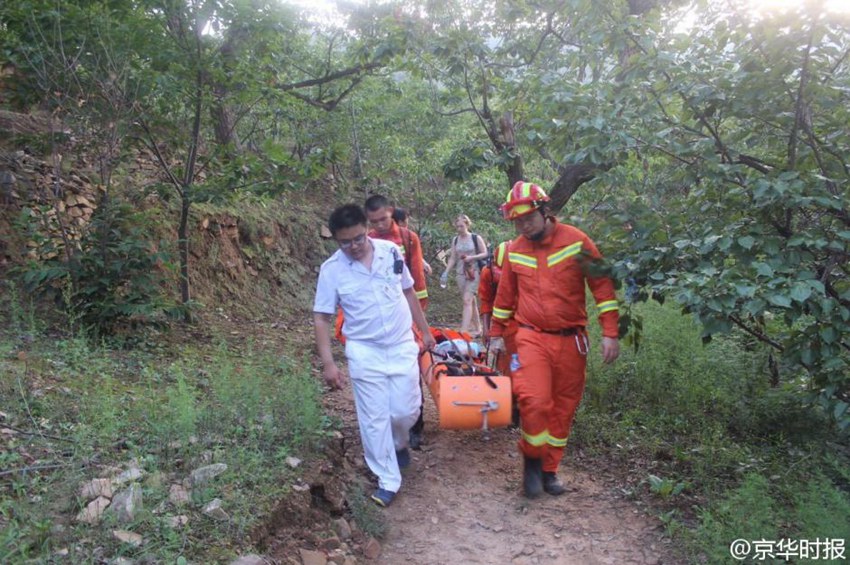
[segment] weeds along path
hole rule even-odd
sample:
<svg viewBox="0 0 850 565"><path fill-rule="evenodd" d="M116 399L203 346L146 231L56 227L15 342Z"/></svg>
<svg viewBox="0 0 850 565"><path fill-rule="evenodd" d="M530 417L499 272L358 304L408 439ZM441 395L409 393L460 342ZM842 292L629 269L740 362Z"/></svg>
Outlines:
<svg viewBox="0 0 850 565"><path fill-rule="evenodd" d="M681 562L681 557L675 558L660 521L647 515L623 495L618 478L604 473L604 463L576 461L569 452L560 473L570 492L562 496L528 500L521 495L521 458L517 451L518 430L494 429L487 441L479 431L451 431L438 429L438 419L432 400L426 390L426 428L424 449L414 452L411 466L404 471L402 489L393 504L383 511L388 527L380 556L373 562L388 565L403 563L422 565L460 563L505 564L664 564ZM326 395L326 407L342 420L348 459L363 461L350 383L345 389ZM452 306L461 299L446 291L428 310L432 325L453 325Z"/></svg>

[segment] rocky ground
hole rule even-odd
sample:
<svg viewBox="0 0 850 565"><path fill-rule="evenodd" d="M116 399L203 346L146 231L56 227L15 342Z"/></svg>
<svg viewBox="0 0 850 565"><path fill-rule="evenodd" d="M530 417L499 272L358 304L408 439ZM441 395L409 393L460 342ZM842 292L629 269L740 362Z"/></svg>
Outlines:
<svg viewBox="0 0 850 565"><path fill-rule="evenodd" d="M570 492L562 497L547 496L531 501L521 496L521 460L516 451L517 430L494 430L488 440L478 431L448 431L435 429L433 405L429 405L427 442L419 452L415 452L411 466L405 472L403 489L392 505L384 511L389 527L375 562L389 565L408 563L425 565L451 563L582 564L659 564L676 562L660 522L648 516L620 491L617 479L601 471L588 469L584 464L568 461L560 472ZM361 454L350 390L330 393L329 406L344 419L348 454Z"/></svg>

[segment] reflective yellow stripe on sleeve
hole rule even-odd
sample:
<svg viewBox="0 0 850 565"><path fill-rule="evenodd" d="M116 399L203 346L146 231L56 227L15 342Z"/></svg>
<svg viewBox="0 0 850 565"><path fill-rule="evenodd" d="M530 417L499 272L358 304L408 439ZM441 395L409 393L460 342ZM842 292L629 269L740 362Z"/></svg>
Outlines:
<svg viewBox="0 0 850 565"><path fill-rule="evenodd" d="M510 319L513 315L513 310L507 310L494 307L492 316L496 319L502 320L506 320Z"/></svg>
<svg viewBox="0 0 850 565"><path fill-rule="evenodd" d="M420 291L416 291L415 295L420 300L428 298L428 291L426 290L422 290Z"/></svg>
<svg viewBox="0 0 850 565"><path fill-rule="evenodd" d="M618 311L618 304L616 300L611 300L609 301L605 301L597 304L599 314L601 314L612 311Z"/></svg>

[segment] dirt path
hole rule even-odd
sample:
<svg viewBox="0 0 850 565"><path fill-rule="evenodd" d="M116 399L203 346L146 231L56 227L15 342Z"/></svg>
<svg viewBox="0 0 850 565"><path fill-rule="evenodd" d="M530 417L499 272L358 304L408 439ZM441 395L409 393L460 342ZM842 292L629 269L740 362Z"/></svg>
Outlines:
<svg viewBox="0 0 850 565"><path fill-rule="evenodd" d="M544 494L532 502L521 495L521 460L516 447L519 430L502 428L492 431L487 441L479 431L438 430L436 409L426 388L426 419L425 442L421 451L414 451L412 465L404 471L402 489L391 506L382 510L387 518L388 530L375 563L383 565L433 565L474 563L489 564L555 564L562 565L627 564L682 564L683 558L675 553L661 523L624 495L622 478L608 472L604 462L571 453L569 449L559 474L570 492L558 498ZM345 458L364 475L372 476L365 468L350 383L342 390L325 393L325 410L341 419ZM438 326L449 326L451 295L432 307L432 323ZM313 332L310 322L293 323L290 331L308 343Z"/></svg>
<svg viewBox="0 0 850 565"><path fill-rule="evenodd" d="M544 496L532 502L521 496L521 459L516 450L517 430L495 429L486 441L478 431L450 431L437 429L433 402L426 400L426 443L421 451L413 452L413 463L404 473L404 484L393 505L385 510L389 527L380 556L373 562L388 565L404 563L423 565L458 563L504 564L663 564L679 562L672 555L660 521L648 516L620 493L617 480L567 462L561 469L561 475L571 492L561 497ZM329 395L328 407L343 419L349 458L362 456L350 388Z"/></svg>

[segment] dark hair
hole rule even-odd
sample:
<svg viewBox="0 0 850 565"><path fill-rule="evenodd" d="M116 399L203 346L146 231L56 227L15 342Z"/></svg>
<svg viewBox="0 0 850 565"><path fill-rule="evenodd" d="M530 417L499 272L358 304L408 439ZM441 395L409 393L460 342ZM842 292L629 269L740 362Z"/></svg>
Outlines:
<svg viewBox="0 0 850 565"><path fill-rule="evenodd" d="M369 197L365 202L364 206L367 211L373 212L385 207L390 207L391 205L390 201L383 195L376 194Z"/></svg>
<svg viewBox="0 0 850 565"><path fill-rule="evenodd" d="M359 225L366 226L367 222L366 216L362 208L355 204L346 204L335 209L331 214L328 221L328 226L334 238L339 230Z"/></svg>
<svg viewBox="0 0 850 565"><path fill-rule="evenodd" d="M392 219L397 223L403 222L407 219L408 215L405 209L400 207L395 207L392 214Z"/></svg>

